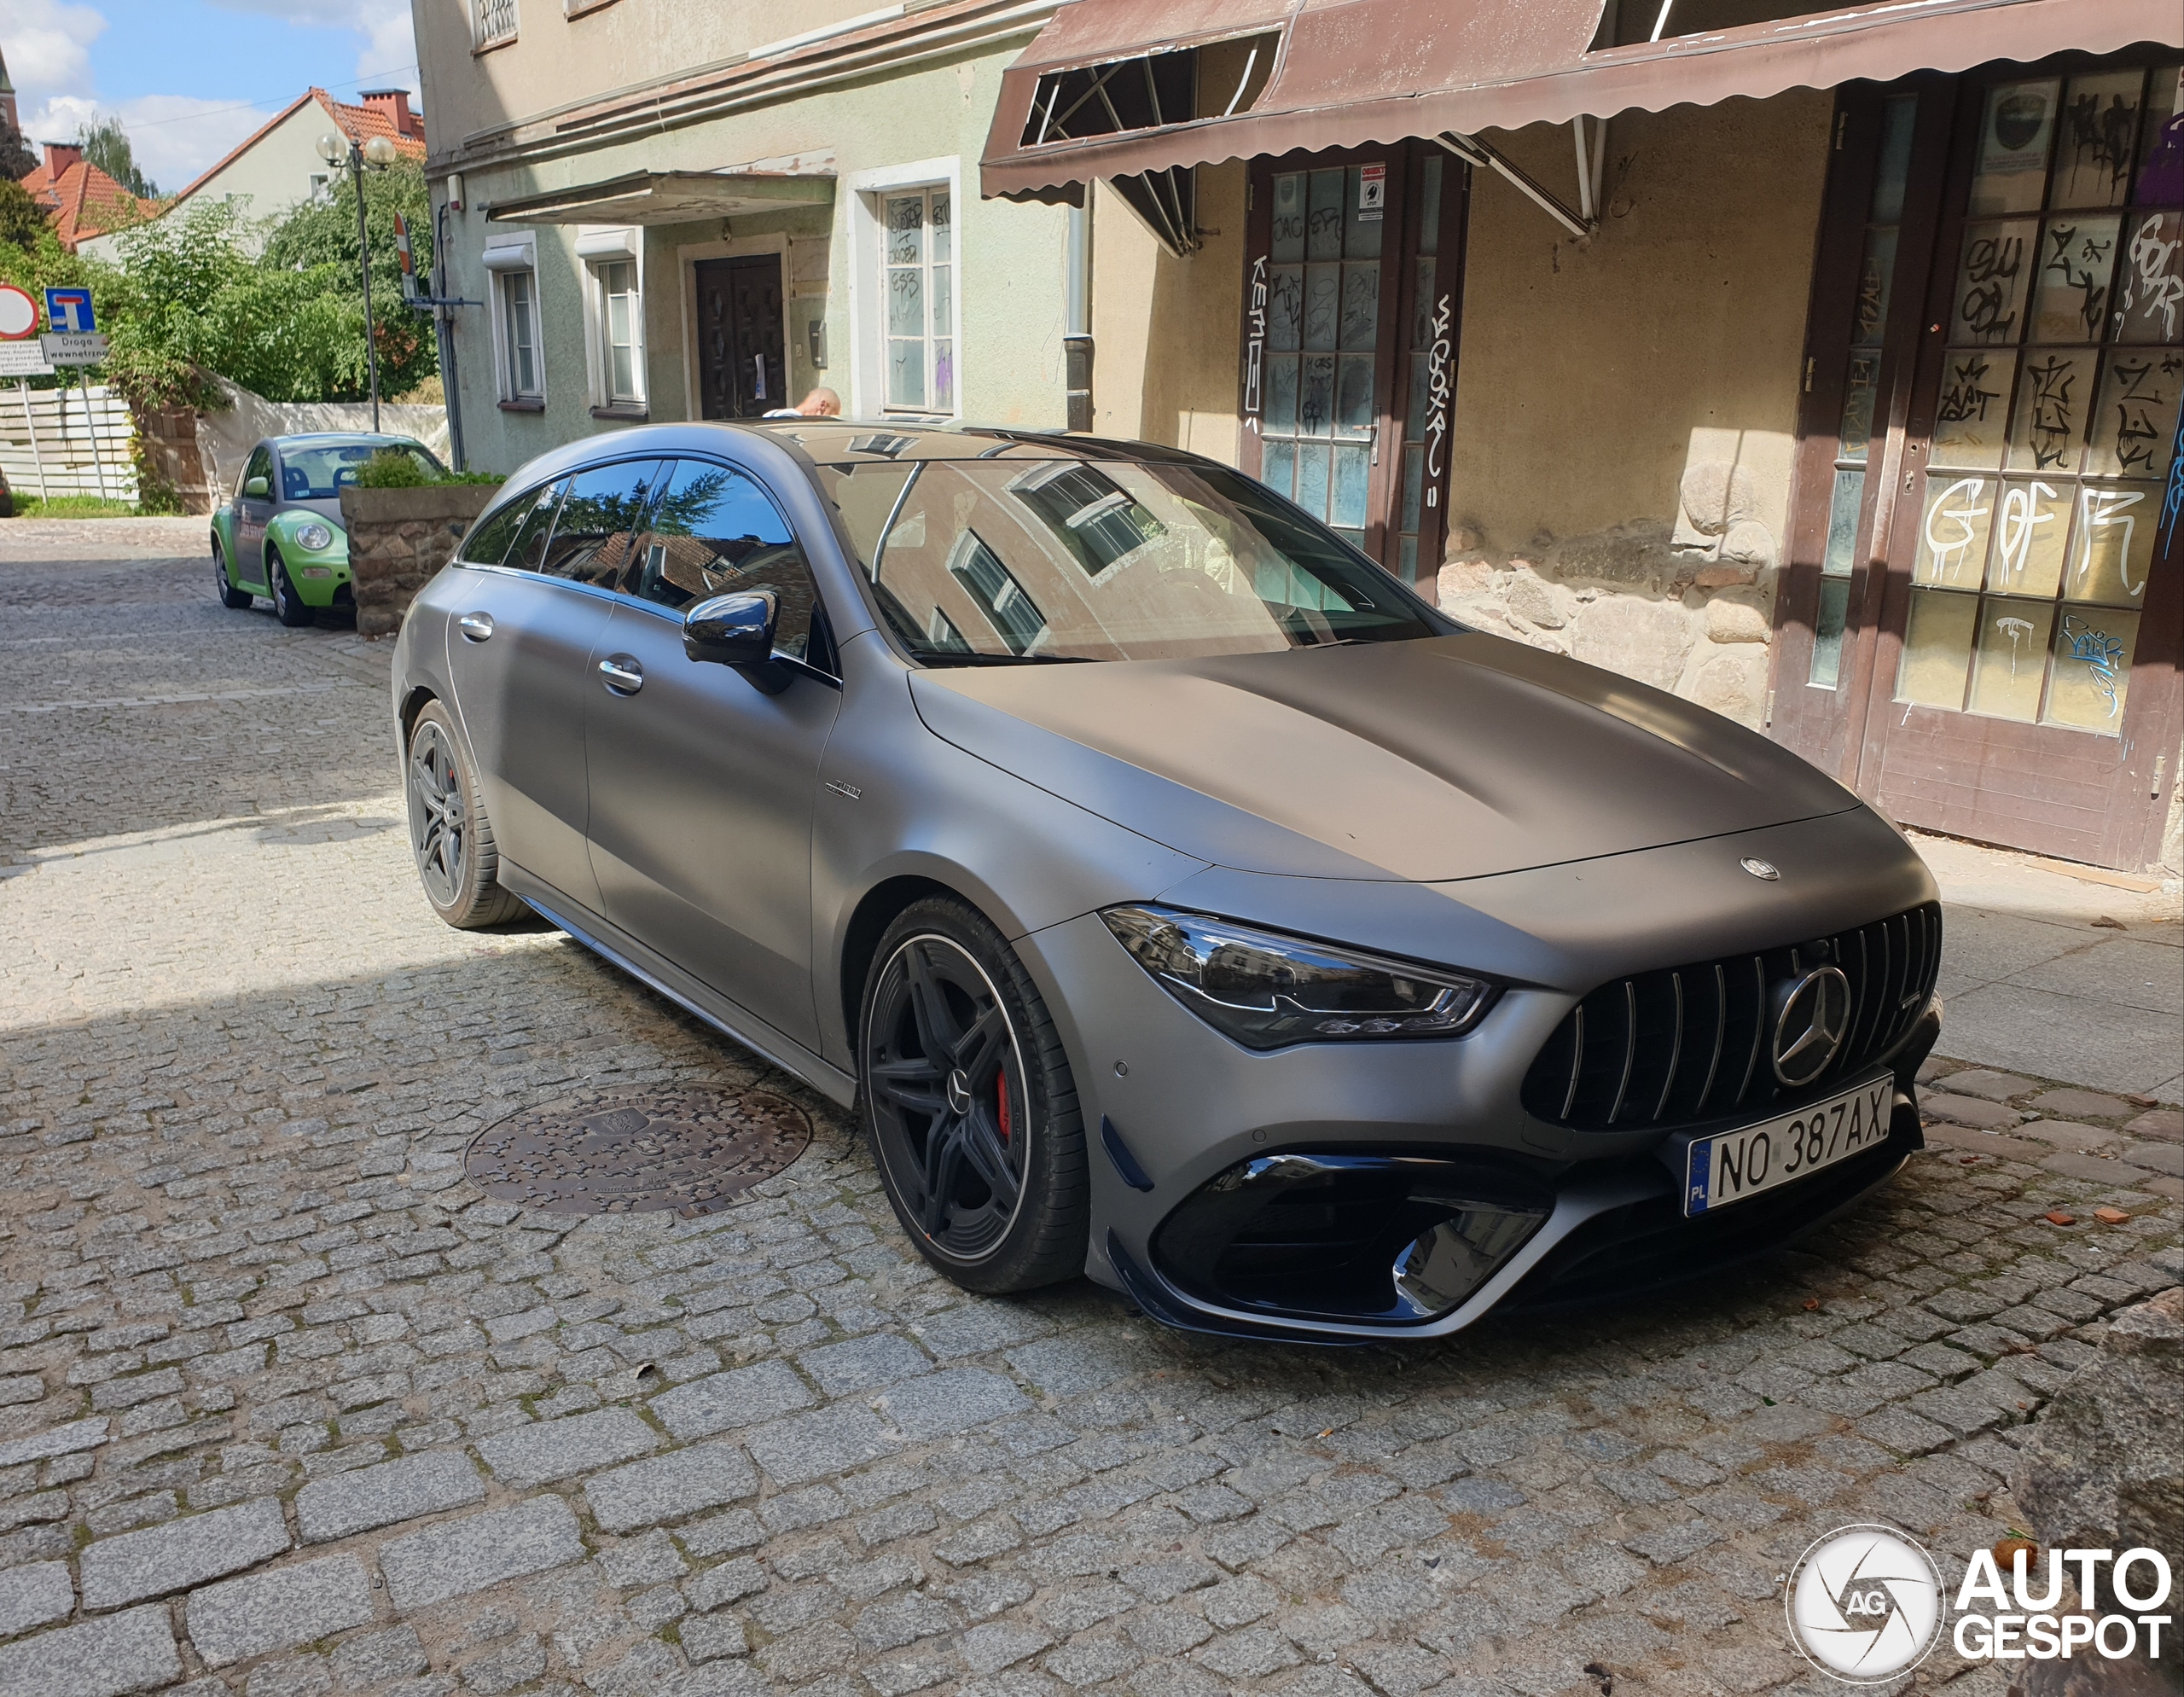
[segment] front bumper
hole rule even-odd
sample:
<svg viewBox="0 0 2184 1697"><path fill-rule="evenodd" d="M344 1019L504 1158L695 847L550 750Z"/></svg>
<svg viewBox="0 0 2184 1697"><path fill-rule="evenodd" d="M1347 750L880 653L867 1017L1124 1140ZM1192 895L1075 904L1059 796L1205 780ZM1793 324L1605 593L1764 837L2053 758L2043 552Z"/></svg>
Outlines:
<svg viewBox="0 0 2184 1697"><path fill-rule="evenodd" d="M1687 1221L1663 1150L1678 1128L1661 1125L1581 1132L1533 1117L1521 1102L1525 1073L1571 1007L1608 972L1640 969L1702 953L1775 942L1863 923L1902 899L1931 899L1931 885L1912 859L1913 877L1891 868L1838 902L1784 905L1752 924L1734 910L1713 928L1679 927L1680 942L1603 935L1613 927L1589 925L1569 960L1532 925L1509 927L1510 950L1458 951L1431 936L1430 904L1461 893L1467 928L1496 916L1494 891L1414 891L1424 918L1411 945L1323 922L1315 933L1497 974L1509 982L1490 1014L1465 1037L1434 1041L1309 1044L1263 1055L1242 1050L1186 1013L1128 956L1095 915L1043 930L1019 944L1072 1052L1091 1155L1094 1228L1086 1271L1170 1325L1222 1334L1334 1343L1449 1336L1499 1308L1560 1305L1672 1282L1766 1252L1854 1204L1921 1147L1914 1073L1939 1033L1937 1001L1879 1061L1894 1079L1889 1136L1861 1155L1707 1218ZM1342 1171L1318 1218L1298 1232L1262 1229L1228 1256L1236 1176L1282 1155ZM1457 1255L1493 1270L1452 1305L1405 1306L1393 1267L1415 1232L1459 1216L1466 1222ZM1724 839L1714 851L1797 859L1781 834L1809 825ZM1276 1270L1284 1252L1294 1255L1297 1289L1323 1270L1327 1288L1304 1302L1284 1299ZM1651 923L1644 867L1622 882L1636 924ZM1281 915L1263 906L1234 917L1279 926ZM1256 1284L1232 1276L1246 1263L1262 1270ZM1362 1287L1377 1278L1389 1300L1380 1305ZM1714 1129L1771 1118L1748 1111ZM1402 900L1384 886L1368 900Z"/></svg>

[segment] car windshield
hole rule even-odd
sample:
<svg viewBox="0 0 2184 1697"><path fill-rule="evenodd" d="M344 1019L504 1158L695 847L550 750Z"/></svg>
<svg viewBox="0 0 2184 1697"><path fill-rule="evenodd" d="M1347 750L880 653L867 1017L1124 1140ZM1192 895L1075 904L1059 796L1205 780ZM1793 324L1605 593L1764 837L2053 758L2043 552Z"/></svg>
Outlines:
<svg viewBox="0 0 2184 1697"><path fill-rule="evenodd" d="M1423 607L1389 575L1251 479L1224 468L1170 462L1020 457L1002 457L819 466L815 474L840 512L886 622L910 653L930 664L963 665L1190 657L1429 636L1443 633Z"/></svg>
<svg viewBox="0 0 2184 1697"><path fill-rule="evenodd" d="M281 450L282 486L280 497L286 500L337 499L340 488L354 484L362 468L377 451L397 451L412 456L428 474L437 476L443 471L437 459L421 445L411 442L365 441L309 445L286 445Z"/></svg>

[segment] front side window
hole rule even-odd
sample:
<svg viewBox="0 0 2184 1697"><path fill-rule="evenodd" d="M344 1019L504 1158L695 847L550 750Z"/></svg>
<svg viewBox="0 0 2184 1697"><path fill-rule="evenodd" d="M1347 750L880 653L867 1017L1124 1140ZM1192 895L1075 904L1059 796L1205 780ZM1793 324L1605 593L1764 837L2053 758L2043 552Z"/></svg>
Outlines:
<svg viewBox="0 0 2184 1697"><path fill-rule="evenodd" d="M930 665L1180 658L1436 636L1448 629L1383 571L1256 482L1226 469L1182 464L1057 461L1027 444L987 458L818 468L820 483L841 514L884 618L903 646Z"/></svg>
<svg viewBox="0 0 2184 1697"><path fill-rule="evenodd" d="M643 460L621 462L576 473L570 479L539 568L546 574L607 587L620 587L630 568L636 543L664 465L660 461Z"/></svg>
<svg viewBox="0 0 2184 1697"><path fill-rule="evenodd" d="M239 498L270 498L270 481L272 474L272 456L270 449L261 446L251 455L238 482L237 492ZM265 497L244 497L244 491L252 480L264 478L266 481L267 493Z"/></svg>
<svg viewBox="0 0 2184 1697"><path fill-rule="evenodd" d="M599 264L595 269L598 303L598 331L604 403L609 405L639 405L644 402L641 300L635 259L624 259Z"/></svg>
<svg viewBox="0 0 2184 1697"><path fill-rule="evenodd" d="M885 405L887 410L952 415L957 409L953 300L954 260L951 196L947 185L886 194L882 197Z"/></svg>
<svg viewBox="0 0 2184 1697"><path fill-rule="evenodd" d="M543 365L539 347L535 273L526 270L510 270L497 274L502 310L503 398L515 401L543 400Z"/></svg>
<svg viewBox="0 0 2184 1697"><path fill-rule="evenodd" d="M817 594L810 567L793 532L769 496L741 472L709 461L680 461L653 512L639 570L630 590L642 598L678 611L714 596L770 590L777 596L776 649L800 660L815 659L810 651Z"/></svg>

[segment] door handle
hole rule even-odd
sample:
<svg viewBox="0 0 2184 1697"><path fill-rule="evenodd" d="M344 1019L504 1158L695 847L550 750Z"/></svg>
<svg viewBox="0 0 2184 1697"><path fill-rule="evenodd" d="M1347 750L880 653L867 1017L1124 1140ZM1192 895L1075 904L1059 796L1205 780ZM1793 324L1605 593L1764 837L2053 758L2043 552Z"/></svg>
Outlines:
<svg viewBox="0 0 2184 1697"><path fill-rule="evenodd" d="M642 687L643 677L641 667L634 658L627 655L616 655L599 662L598 668L609 691L624 695L633 695Z"/></svg>
<svg viewBox="0 0 2184 1697"><path fill-rule="evenodd" d="M480 612L475 612L461 615L457 621L458 628L464 637L473 642L482 642L491 637L495 628L494 622L489 614Z"/></svg>

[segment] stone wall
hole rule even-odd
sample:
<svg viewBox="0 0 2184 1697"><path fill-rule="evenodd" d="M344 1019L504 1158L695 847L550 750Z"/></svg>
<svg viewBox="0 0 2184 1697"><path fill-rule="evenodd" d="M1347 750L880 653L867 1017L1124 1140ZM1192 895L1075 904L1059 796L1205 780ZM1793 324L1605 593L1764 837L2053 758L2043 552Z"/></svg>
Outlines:
<svg viewBox="0 0 2184 1697"><path fill-rule="evenodd" d="M1757 729L1763 725L1778 543L1774 528L1762 518L1757 484L1745 468L1728 460L1699 459L1682 477L1675 521L1645 519L1565 539L1541 532L1528 547L1499 553L1484 549L1477 530L1458 527L1438 578L1443 609L1472 625L1595 665L1693 700Z"/></svg>
<svg viewBox="0 0 2184 1697"><path fill-rule="evenodd" d="M421 587L445 564L473 521L497 492L497 485L452 484L408 489L343 489L340 500L349 536L349 552L358 633L370 638L398 631L409 603Z"/></svg>

